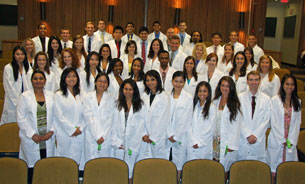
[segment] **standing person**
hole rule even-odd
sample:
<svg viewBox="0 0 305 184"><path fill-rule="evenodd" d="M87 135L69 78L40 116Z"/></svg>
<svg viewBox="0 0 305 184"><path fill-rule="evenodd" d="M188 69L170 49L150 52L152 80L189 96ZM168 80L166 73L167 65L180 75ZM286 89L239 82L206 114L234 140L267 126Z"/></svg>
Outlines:
<svg viewBox="0 0 305 184"><path fill-rule="evenodd" d="M70 35L70 30L66 28L62 28L64 29L61 29L60 35L62 39L61 40L61 44L63 49L67 48L71 48L73 47L73 43L70 39L71 33Z"/></svg>
<svg viewBox="0 0 305 184"><path fill-rule="evenodd" d="M180 43L182 47L183 46L190 43L191 37L190 35L186 33L187 26L185 21L180 21L178 25L179 31L180 32L176 35L179 36L180 39Z"/></svg>
<svg viewBox="0 0 305 184"><path fill-rule="evenodd" d="M159 68L160 66L160 62L158 58L159 53L164 50L163 44L161 40L159 39L154 39L151 43L148 54L148 59L145 64L144 71L146 72L150 70L155 69L155 70Z"/></svg>
<svg viewBox="0 0 305 184"><path fill-rule="evenodd" d="M126 33L122 38L122 40L126 43L131 40L134 40L136 42L140 41L140 38L134 33L135 29L135 26L133 22L128 22L126 26Z"/></svg>
<svg viewBox="0 0 305 184"><path fill-rule="evenodd" d="M254 34L250 34L248 37L248 47L252 48L253 50L254 56L254 60L257 64L260 60L260 57L264 55L264 53L263 49L258 46L257 43L257 39L255 35Z"/></svg>
<svg viewBox="0 0 305 184"><path fill-rule="evenodd" d="M221 72L226 74L230 72L230 71L233 67L234 51L233 45L231 44L226 44L224 47L224 56L221 58L223 59L219 58L220 59L222 60L218 63L217 67Z"/></svg>
<svg viewBox="0 0 305 184"><path fill-rule="evenodd" d="M280 87L280 79L275 73L272 65L272 61L269 55L264 55L260 58L259 63L257 69L261 76L260 90L271 98L276 95L278 94Z"/></svg>
<svg viewBox="0 0 305 184"><path fill-rule="evenodd" d="M207 56L206 47L204 43L197 43L194 47L193 52L192 50L192 55L195 59L196 60L195 65L197 73L199 73L203 75L205 75L207 71L207 66L205 61Z"/></svg>
<svg viewBox="0 0 305 184"><path fill-rule="evenodd" d="M181 176L182 167L186 160L187 139L188 131L190 127L189 121L192 119L192 112L193 102L192 96L183 89L186 79L185 75L180 71L176 71L173 75L172 79L173 89L170 95L171 107L171 112L170 114L171 120L167 130L168 141L168 145L170 150L169 159L177 166L178 174L178 182Z"/></svg>
<svg viewBox="0 0 305 184"><path fill-rule="evenodd" d="M168 50L166 51L171 51L170 40L172 36L173 36L175 31L174 28L170 27L171 28L168 28L166 33L167 41L166 39L167 48Z"/></svg>
<svg viewBox="0 0 305 184"><path fill-rule="evenodd" d="M24 47L26 51L26 54L28 62L31 68L34 66L34 62L35 52L36 54L35 49L35 45L34 41L30 38L28 38L24 40L22 44L22 47Z"/></svg>
<svg viewBox="0 0 305 184"><path fill-rule="evenodd" d="M230 41L229 43L233 45L234 55L238 52L240 51L244 51L244 45L239 42L238 43L239 36L237 32L235 31L231 31L230 35L229 37Z"/></svg>
<svg viewBox="0 0 305 184"><path fill-rule="evenodd" d="M95 90L86 94L83 101L84 115L84 119L86 123L86 129L84 133L85 139L85 151L84 149L85 157L85 162L89 161L89 160L101 157L111 157L111 149L112 151L111 142L111 138L112 134L111 132L113 124L113 110L115 107L114 99L107 89L108 89L110 83L108 75L104 73L99 73L95 79Z"/></svg>
<svg viewBox="0 0 305 184"><path fill-rule="evenodd" d="M203 75L199 74L196 72L195 63L195 58L192 56L187 56L184 62L183 72L186 77L186 81L184 86L184 90L189 93L194 97L195 96L195 92L197 84L202 81L203 81L204 78Z"/></svg>
<svg viewBox="0 0 305 184"><path fill-rule="evenodd" d="M33 89L25 92L21 95L18 101L17 108L17 120L20 131L19 130L19 135L21 140L20 145L19 158L26 161L29 169L28 172L28 180L31 184L33 173L33 168L35 163L39 160L48 157L53 157L55 152L55 138L53 135L55 130L54 126L53 117L53 93L43 89L46 82L46 78L45 73L41 71L35 70L31 77L31 81ZM43 51L38 53L44 53Z"/></svg>
<svg viewBox="0 0 305 184"><path fill-rule="evenodd" d="M297 94L297 82L295 77L291 74L287 74L282 78L279 94L272 97L271 102L271 130L268 138L267 157L267 161L271 169L272 174L274 183L275 178L275 174L277 166L281 163L289 161L298 161L297 151L296 147L298 143L298 138L300 130L301 118L301 101Z"/></svg>
<svg viewBox="0 0 305 184"><path fill-rule="evenodd" d="M80 87L82 95L84 95L84 94L94 90L95 86L95 79L98 74L101 73L100 66L99 55L97 52L93 51L89 53L86 59L85 69L80 72Z"/></svg>
<svg viewBox="0 0 305 184"><path fill-rule="evenodd" d="M246 47L244 50L245 56L246 54L247 64L247 72L254 71L252 70L257 70L257 66L259 66L255 63L254 58L254 56L253 49L249 47Z"/></svg>
<svg viewBox="0 0 305 184"><path fill-rule="evenodd" d="M136 58L137 58L138 51L136 42L133 40L129 40L131 41L128 41L125 47L124 52L120 57L120 58L122 61L124 66L123 75L126 79L128 77L131 71L131 69L132 61Z"/></svg>
<svg viewBox="0 0 305 184"><path fill-rule="evenodd" d="M123 63L120 59L116 58L115 58L111 60L109 67L107 71L108 77L109 75L110 82L109 91L113 96L115 99L116 100L118 99L119 91L120 87L122 83L125 78L122 76L123 68Z"/></svg>
<svg viewBox="0 0 305 184"><path fill-rule="evenodd" d="M144 92L144 82L143 84L144 77L144 73L143 68L144 70L144 64L143 60L139 57L137 58L135 58L132 62L131 68L131 72L129 78L134 80L136 83L138 87L141 98Z"/></svg>
<svg viewBox="0 0 305 184"><path fill-rule="evenodd" d="M168 94L163 90L162 86L162 82L160 76L158 72L154 70L149 70L144 77L145 91L142 98L148 110L148 119L146 127L147 133L143 138L142 136L143 141L147 143L146 151L145 149L142 157L147 158L157 158L168 159L168 150L166 146L167 140L167 129L170 123L170 117L169 115L171 110L170 103L170 98Z"/></svg>
<svg viewBox="0 0 305 184"><path fill-rule="evenodd" d="M260 74L256 71L251 71L247 76L248 90L240 94L239 97L243 114L242 126L241 131L240 141L238 153L238 160L258 160L266 163L266 131L269 126L270 116L270 98L265 94L259 90L260 78Z"/></svg>
<svg viewBox="0 0 305 184"><path fill-rule="evenodd" d="M112 59L111 52L110 48L108 44L103 44L101 48L100 47L99 55L101 66L101 68L100 66L102 72L106 73L109 67L109 64Z"/></svg>
<svg viewBox="0 0 305 184"><path fill-rule="evenodd" d="M77 162L79 165L80 170L83 170L84 164L80 162L83 161L83 156L84 138L83 133L85 126L83 119L83 108L80 93L79 83L80 83L78 74L75 69L70 67L65 69L62 73L60 83L60 90L55 93L54 98L54 118L56 130L56 135L57 145L56 156L70 158Z"/></svg>
<svg viewBox="0 0 305 184"><path fill-rule="evenodd" d="M160 39L161 40L163 44L164 50L168 50L166 42L167 38L166 35L161 32L161 23L158 21L154 21L153 24L153 32L148 35L148 40L151 41L155 39L156 38Z"/></svg>
<svg viewBox="0 0 305 184"><path fill-rule="evenodd" d="M80 62L81 68L82 69L84 69L85 65L85 59L87 58L87 54L84 47L84 40L82 36L80 35L76 35L73 39L73 45L72 49L76 54Z"/></svg>
<svg viewBox="0 0 305 184"><path fill-rule="evenodd" d="M46 53L45 53L41 51L36 54L33 69L30 69L27 74L27 80L28 84L27 84L29 89L33 89L32 82L32 75L34 72L34 71L38 70L44 73L45 75L46 81L44 87L45 90L54 92L57 90L56 85L56 79L55 74L51 71L50 70L48 58Z"/></svg>
<svg viewBox="0 0 305 184"><path fill-rule="evenodd" d="M240 93L246 91L247 87L246 77L247 71L246 73L247 64L246 57L244 53L244 52L240 51L242 52L237 52L233 60L233 66L229 73L229 76L234 80L236 88L237 93Z"/></svg>
<svg viewBox="0 0 305 184"><path fill-rule="evenodd" d="M190 130L189 129L188 136L187 160L200 159L208 159L213 160L213 138L216 126L215 122L216 120L216 109L215 105L211 103L212 99L212 93L209 83L202 81L197 85L194 98L193 99L193 117Z"/></svg>
<svg viewBox="0 0 305 184"><path fill-rule="evenodd" d="M197 43L202 43L202 41L203 43L202 36L201 32L197 31L193 31L191 34L191 38L189 42L190 43L184 44L183 48L183 52L187 54L188 56L193 54L192 53L192 52L194 48Z"/></svg>
<svg viewBox="0 0 305 184"><path fill-rule="evenodd" d="M29 70L29 65L26 56L26 52L24 48L20 46L16 46L13 51L12 58L13 56L12 62L6 65L5 65L3 73L3 85L5 93L4 100L3 110L0 124L8 123L12 122L16 122L16 108L19 96L25 91L28 90L27 81L26 75Z"/></svg>
<svg viewBox="0 0 305 184"><path fill-rule="evenodd" d="M142 58L145 65L146 65L146 61L148 61L148 54L150 45L150 41L147 40L148 36L148 28L146 27L140 27L139 32L140 41L139 39L137 42L137 48L139 48L139 53Z"/></svg>
<svg viewBox="0 0 305 184"><path fill-rule="evenodd" d="M35 49L36 53L38 53L40 51L46 52L48 51L48 47L49 37L46 36L47 31L47 27L46 24L42 23L40 23L37 28L38 28L39 32L39 35L31 39L34 41Z"/></svg>
<svg viewBox="0 0 305 184"><path fill-rule="evenodd" d="M97 37L101 39L101 44L105 44L107 42L112 40L113 38L111 34L107 32L106 31L106 22L103 20L99 20L98 23L97 28L98 26L98 30L95 32L94 33Z"/></svg>
<svg viewBox="0 0 305 184"><path fill-rule="evenodd" d="M139 158L141 150L142 137L144 136L146 131L145 126L147 123L148 118L146 106L143 102L140 97L139 91L135 81L131 79L126 79L120 87L119 93L119 97L116 104L116 108L114 108L114 119L113 117L114 127L113 145L115 148L115 157L125 161L129 168L129 183L131 183L132 176L134 165Z"/></svg>
<svg viewBox="0 0 305 184"><path fill-rule="evenodd" d="M120 58L120 57L124 52L124 50L126 46L126 42L125 42L121 39L123 35L124 31L122 27L117 25L117 26L114 27L113 32L113 37L114 39L106 43L109 44L111 50L111 54L112 58Z"/></svg>
<svg viewBox="0 0 305 184"><path fill-rule="evenodd" d="M92 22L87 22L85 27L86 35L83 36L84 44L84 48L87 54L88 54L92 51L94 51L98 52L102 44L102 42L100 38L94 34L94 23Z"/></svg>
<svg viewBox="0 0 305 184"><path fill-rule="evenodd" d="M214 53L210 53L207 57L205 62L208 67L207 66L207 71L205 75L203 75L203 80L209 83L211 87L212 93L211 91L212 97L213 99L215 95L215 91L219 81L224 75L221 71L217 69L218 59L217 55Z"/></svg>
<svg viewBox="0 0 305 184"><path fill-rule="evenodd" d="M60 39L56 36L51 36L49 40L48 47L48 52L47 52L49 60L50 70L55 73L56 73L57 70L59 66L59 58L61 57L62 47L60 41Z"/></svg>
<svg viewBox="0 0 305 184"><path fill-rule="evenodd" d="M213 52L216 54L217 54L218 58L222 58L224 54L224 48L220 45L222 40L222 35L219 33L217 32L212 34L212 46L208 47L207 50L207 54L209 54Z"/></svg>
<svg viewBox="0 0 305 184"><path fill-rule="evenodd" d="M177 35L173 35L171 38L170 43L171 47L171 51L169 52L170 56L170 61L169 65L173 68L180 71L183 71L183 67L184 61L187 56L182 50L182 48L180 48L180 40L178 36Z"/></svg>

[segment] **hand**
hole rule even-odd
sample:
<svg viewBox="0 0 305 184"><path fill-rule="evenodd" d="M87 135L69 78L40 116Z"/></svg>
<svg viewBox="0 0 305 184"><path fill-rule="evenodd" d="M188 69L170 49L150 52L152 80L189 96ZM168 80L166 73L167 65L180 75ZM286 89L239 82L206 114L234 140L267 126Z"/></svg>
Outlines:
<svg viewBox="0 0 305 184"><path fill-rule="evenodd" d="M143 141L148 143L149 137L150 136L146 135L142 137L142 139Z"/></svg>
<svg viewBox="0 0 305 184"><path fill-rule="evenodd" d="M104 142L104 138L102 137L97 140L97 144L99 144L99 145L103 143Z"/></svg>
<svg viewBox="0 0 305 184"><path fill-rule="evenodd" d="M123 145L122 145L118 148L121 149L125 149Z"/></svg>
<svg viewBox="0 0 305 184"><path fill-rule="evenodd" d="M74 133L73 132L72 137L80 135L82 132L80 131L80 127L78 127Z"/></svg>
<svg viewBox="0 0 305 184"><path fill-rule="evenodd" d="M194 150L195 149L198 149L199 148L198 144L197 144L193 145Z"/></svg>
<svg viewBox="0 0 305 184"><path fill-rule="evenodd" d="M232 152L236 150L229 149L228 147L228 152Z"/></svg>
<svg viewBox="0 0 305 184"><path fill-rule="evenodd" d="M257 140L257 138L253 135L249 135L251 136L247 137L248 142L251 144L255 144Z"/></svg>
<svg viewBox="0 0 305 184"><path fill-rule="evenodd" d="M35 133L32 137L32 140L37 144L41 142L42 140L40 136L36 134Z"/></svg>
<svg viewBox="0 0 305 184"><path fill-rule="evenodd" d="M168 137L169 141L171 141L173 143L177 141L173 138L173 137L172 135L169 139Z"/></svg>
<svg viewBox="0 0 305 184"><path fill-rule="evenodd" d="M50 131L42 137L42 141L46 141L50 139L50 138L53 134L55 132L52 131Z"/></svg>

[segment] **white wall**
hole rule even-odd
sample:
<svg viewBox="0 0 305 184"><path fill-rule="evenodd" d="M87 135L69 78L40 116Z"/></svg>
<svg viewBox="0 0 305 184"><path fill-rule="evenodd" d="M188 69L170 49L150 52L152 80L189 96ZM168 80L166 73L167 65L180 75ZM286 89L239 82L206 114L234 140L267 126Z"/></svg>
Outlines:
<svg viewBox="0 0 305 184"><path fill-rule="evenodd" d="M18 38L18 31L17 26L0 26L0 42L1 42L0 46L0 50L2 50L2 40L17 40ZM0 4L6 4L13 5L17 5L17 0L0 0Z"/></svg>

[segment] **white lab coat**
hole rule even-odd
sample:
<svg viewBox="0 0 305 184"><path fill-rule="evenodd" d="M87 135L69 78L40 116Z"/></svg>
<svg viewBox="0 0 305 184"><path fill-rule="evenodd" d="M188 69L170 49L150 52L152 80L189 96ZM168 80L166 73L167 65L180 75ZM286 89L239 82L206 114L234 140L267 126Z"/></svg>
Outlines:
<svg viewBox="0 0 305 184"><path fill-rule="evenodd" d="M253 96L256 96L255 102L256 102L255 110L252 119L252 93L248 90L239 95L241 105L241 109L243 113L243 120L241 121L242 125L241 131L240 142L238 153L238 160L258 160L266 163L266 139L265 135L266 131L269 126L270 118L270 97L258 90L258 92ZM254 144L250 144L247 139L250 135L254 135L257 138L257 142Z"/></svg>
<svg viewBox="0 0 305 184"><path fill-rule="evenodd" d="M109 44L111 51L111 57L114 58L118 58L118 52L117 47L115 41L116 40L112 40L106 43ZM120 56L124 54L124 52L126 45L126 41L125 43L122 39L121 41L120 50Z"/></svg>
<svg viewBox="0 0 305 184"><path fill-rule="evenodd" d="M142 97L144 93L145 88L144 81L142 80L140 81L136 81L137 86L139 90L140 96ZM130 77L132 76L128 76L128 78L130 78L134 80L135 79Z"/></svg>
<svg viewBox="0 0 305 184"><path fill-rule="evenodd" d="M160 62L158 58L158 56L153 62L153 59L149 58L147 59L145 64L144 67L144 71L145 73L150 70L158 70L160 66Z"/></svg>
<svg viewBox="0 0 305 184"><path fill-rule="evenodd" d="M225 74L229 73L229 72L233 67L233 66L232 62L227 63L229 64L224 63L220 60L219 60L217 65L217 69L220 71Z"/></svg>
<svg viewBox="0 0 305 184"><path fill-rule="evenodd" d="M242 116L240 112L237 113L235 120L230 121L230 112L227 106L228 105L226 105L223 110L221 117L220 130L220 163L224 166L225 172L229 171L229 170L231 166L237 159L237 152L239 148L240 134L241 130L241 126ZM217 110L218 109L221 97L219 97L219 98L213 101L213 102L216 106ZM230 149L235 151L229 152L228 151L226 155L225 156L226 145Z"/></svg>
<svg viewBox="0 0 305 184"><path fill-rule="evenodd" d="M113 36L109 33L105 31L104 32L104 43L102 42L100 43L104 44L105 43L109 41L113 40ZM99 30L98 29L95 33L94 31L94 35L96 35L100 40L101 38L101 34L103 33Z"/></svg>
<svg viewBox="0 0 305 184"><path fill-rule="evenodd" d="M159 39L162 41L164 50L167 50L168 52L167 41L167 36L160 31L160 34ZM148 39L147 40L151 42L155 39L155 32L153 32L148 35Z"/></svg>
<svg viewBox="0 0 305 184"><path fill-rule="evenodd" d="M216 68L215 69L211 79L210 80L209 82L208 79L208 74L203 75L204 79L203 77L203 81L205 81L209 83L211 87L212 93L212 97L213 99L215 95L215 91L217 87L219 81L224 75L221 71Z"/></svg>
<svg viewBox="0 0 305 184"><path fill-rule="evenodd" d="M52 66L50 66L49 70L50 68L50 72L51 70L55 75L59 67L59 62L58 58L60 57L54 57L54 62L52 62Z"/></svg>
<svg viewBox="0 0 305 184"><path fill-rule="evenodd" d="M116 100L118 99L119 91L120 86L115 77L112 71L110 74L108 74L110 82L108 89L110 93L115 99ZM125 79L122 75L121 77L123 81Z"/></svg>
<svg viewBox="0 0 305 184"><path fill-rule="evenodd" d="M184 43L183 46L183 52L188 56L192 56L193 54L192 55L193 52L193 48L194 50L195 44L194 43L190 43L190 39L188 42L189 43Z"/></svg>
<svg viewBox="0 0 305 184"><path fill-rule="evenodd" d="M151 105L150 104L150 96L151 94L144 93L142 98L147 108L148 112L148 120L146 125L146 129L149 137L155 144L155 145L145 143L143 144L147 144L142 156L140 157L147 158L157 158L168 159L168 150L166 145L167 139L167 129L170 123L170 113L171 109L170 104L170 98L168 94L164 91L160 92L162 93L157 93Z"/></svg>
<svg viewBox="0 0 305 184"><path fill-rule="evenodd" d="M44 73L46 77L46 83L44 87L45 90L55 92L57 90L56 85L56 79L54 74L51 70L50 73L44 72ZM32 84L31 79L33 72L33 71L34 70L30 69L27 74L27 80L28 84L27 84L29 89L33 89L33 88Z"/></svg>
<svg viewBox="0 0 305 184"><path fill-rule="evenodd" d="M34 41L35 47L35 52L38 53L39 51L43 51L41 42L39 36L37 36L31 39ZM45 37L45 53L47 53L48 49L48 47L49 37Z"/></svg>
<svg viewBox="0 0 305 184"><path fill-rule="evenodd" d="M219 61L223 58L224 54L224 48L220 45L217 46L217 51L218 61ZM212 45L208 47L207 46L206 52L207 50L207 55L214 52L215 47L216 46Z"/></svg>
<svg viewBox="0 0 305 184"><path fill-rule="evenodd" d="M90 71L90 75L89 82L90 80L89 86L88 86L86 78L87 73L83 70L82 70L79 75L80 79L80 88L82 95L83 95L94 90L95 88L95 78L91 72ZM96 75L98 75L98 71L96 69Z"/></svg>
<svg viewBox="0 0 305 184"><path fill-rule="evenodd" d="M206 75L207 73L208 65L204 62L206 61L201 59L197 65L196 68L197 73L199 73L203 75Z"/></svg>
<svg viewBox="0 0 305 184"><path fill-rule="evenodd" d="M258 65L260 58L260 57L264 55L264 51L256 44L252 49L253 49L254 56L254 60Z"/></svg>
<svg viewBox="0 0 305 184"><path fill-rule="evenodd" d="M132 39L131 40L135 40L133 41L137 42L141 40L140 37L133 33L132 35ZM128 39L128 35L126 33L121 39L126 43L129 41Z"/></svg>
<svg viewBox="0 0 305 184"><path fill-rule="evenodd" d="M79 164L80 170L82 170L84 166L84 155L83 151L84 143L84 136L85 124L83 120L83 110L82 101L80 95L74 97L68 89L67 96L63 96L62 91L57 91L54 96L54 118L56 130L57 150L56 156L70 158L74 160ZM80 135L71 137L76 130L79 126L81 133Z"/></svg>
<svg viewBox="0 0 305 184"><path fill-rule="evenodd" d="M16 122L16 108L19 96L20 96L22 92L22 86L23 84L24 91L28 90L27 82L26 73L25 69L23 67L23 72L22 76L18 71L18 78L16 82L14 78L13 69L11 63L10 63L6 65L5 65L3 73L3 84L5 93L4 100L3 110L0 124L8 123L12 122Z"/></svg>
<svg viewBox="0 0 305 184"><path fill-rule="evenodd" d="M100 38L98 38L94 33L91 37L91 52L94 51L99 52L100 49L102 45L102 42ZM89 37L87 34L83 36L84 42L84 48L87 53L88 53L88 45L89 41Z"/></svg>
<svg viewBox="0 0 305 184"><path fill-rule="evenodd" d="M209 116L205 119L202 113L203 108L206 104L203 105L203 107L200 107L200 103L198 102L195 106L192 119L191 128L189 129L188 138L187 156L187 160L200 159L208 159L212 160L213 158L213 136L215 131L216 125L215 123L216 119L216 106L212 103L211 102L208 115ZM192 147L197 144L199 148L195 149Z"/></svg>
<svg viewBox="0 0 305 184"><path fill-rule="evenodd" d="M241 51L244 51L244 45L237 41L233 44L234 47L234 56L237 52ZM228 43L232 44L231 42ZM222 46L225 47L225 46L226 45Z"/></svg>
<svg viewBox="0 0 305 184"><path fill-rule="evenodd" d="M171 93L172 89L173 89L172 82L172 78L173 74L177 71L171 67L169 67L168 72L167 72L165 80L164 85L163 84L162 75L160 71L160 67L157 71L158 71L162 82L162 86L163 88L166 92Z"/></svg>
<svg viewBox="0 0 305 184"><path fill-rule="evenodd" d="M172 66L170 66L178 71L183 71L183 67L185 59L188 56L181 50L183 49L178 49L176 52L175 57L174 55L174 60L172 62ZM172 51L169 52L169 53L171 57Z"/></svg>
<svg viewBox="0 0 305 184"><path fill-rule="evenodd" d="M134 164L139 160L140 153L142 148L141 149L142 141L142 137L147 134L146 131L145 126L148 120L148 115L146 106L143 104L141 109L137 112L133 112L133 106L131 106L128 117L127 122L125 120L125 109L118 110L118 107L114 108L114 119L113 117L114 127L112 140L112 144L115 150L115 158L123 160L128 164L129 170L129 178L133 177L132 176ZM126 149L118 149L121 145ZM131 155L128 154L129 150L133 151Z"/></svg>
<svg viewBox="0 0 305 184"><path fill-rule="evenodd" d="M56 90L60 89L60 83L61 77L63 70L64 70L68 67L65 66L64 69L63 69L59 67L58 67L54 73L55 75L55 81L56 85L55 86ZM80 76L81 68L77 68L76 70L79 76Z"/></svg>
<svg viewBox="0 0 305 184"><path fill-rule="evenodd" d="M270 83L269 79L269 75L268 77L269 74L266 74L261 80L259 88L260 90L271 98L276 95L278 94L280 88L281 82L280 84L280 79L275 73L274 77Z"/></svg>
<svg viewBox="0 0 305 184"><path fill-rule="evenodd" d="M61 39L61 43L63 50L64 48L64 44L66 43L66 48L72 48L73 46L73 42L70 40L69 40L66 42L65 42L62 40Z"/></svg>
<svg viewBox="0 0 305 184"><path fill-rule="evenodd" d="M111 145L111 133L113 122L113 110L115 106L114 99L109 92L105 91L99 105L96 96L96 90L86 94L83 101L84 111L84 118L86 125L86 129L84 133L85 137L85 148L84 152L85 154L85 160L86 162L92 159L100 157L111 157L112 146ZM98 151L98 145L96 141L101 138L102 136L104 139L104 141L101 145L101 149Z"/></svg>
<svg viewBox="0 0 305 184"><path fill-rule="evenodd" d="M253 66L252 67L251 62L247 67L247 73L251 71L256 71L257 70L257 66L258 66L255 62Z"/></svg>
<svg viewBox="0 0 305 184"><path fill-rule="evenodd" d="M19 158L26 161L29 168L33 168L35 163L40 159L40 151L39 144L36 144L32 139L33 134L39 134L37 127L37 104L35 95L33 90L28 90L21 95L18 101L17 110L17 119L18 125L20 129L19 134L21 140L20 145ZM52 131L55 133L53 118L53 93L49 91L44 90L44 92L47 114L47 132ZM55 152L55 136L51 136L49 140L46 141L46 157L53 157Z"/></svg>
<svg viewBox="0 0 305 184"><path fill-rule="evenodd" d="M247 75L243 76L242 78L240 75L236 81L235 74L232 74L234 75L230 76L233 80L235 83L237 93L241 93L247 90L248 87L247 82Z"/></svg>
<svg viewBox="0 0 305 184"><path fill-rule="evenodd" d="M122 54L121 54L120 58L123 63L123 70L122 75L125 77L123 78L127 78L128 77L130 73L129 71L131 71L131 68L129 68L128 58L128 54L124 54L126 53ZM136 56L135 54L133 59L138 58L136 57L140 57L138 54Z"/></svg>
<svg viewBox="0 0 305 184"><path fill-rule="evenodd" d="M196 88L198 84L199 83L204 80L204 76L200 74L197 73L197 81L195 81L194 75L191 79L189 84L186 80L185 83L183 90L184 88L184 90L192 95L192 97L194 97L196 89Z"/></svg>
<svg viewBox="0 0 305 184"><path fill-rule="evenodd" d="M167 130L167 137L169 138L173 135L173 139L177 141L174 143L170 142L169 140L167 141L168 145L168 150L169 152L171 147L172 149L172 159L173 163L177 166L177 170L182 170L183 165L186 161L187 139L189 128L191 127L191 123L190 122L192 118L193 99L191 95L184 90L182 89L181 93L178 99L173 99L173 95L172 92L170 96L171 104L171 115L170 113L171 120ZM176 104L174 101L176 100Z"/></svg>
<svg viewBox="0 0 305 184"><path fill-rule="evenodd" d="M82 54L80 61L80 68L83 70L85 67L85 60L86 60L84 56Z"/></svg>
<svg viewBox="0 0 305 184"><path fill-rule="evenodd" d="M283 104L279 96L277 95L271 99L271 130L268 138L267 157L267 161L270 167L272 172L275 172L278 165L282 163L284 143L286 143L286 140L284 136L284 118L285 114ZM298 143L298 138L300 129L301 119L301 110L297 111L299 112L294 111L292 106L291 120L289 129L288 138L292 145L291 149L291 153L286 146L286 161L298 161L297 151L296 146Z"/></svg>

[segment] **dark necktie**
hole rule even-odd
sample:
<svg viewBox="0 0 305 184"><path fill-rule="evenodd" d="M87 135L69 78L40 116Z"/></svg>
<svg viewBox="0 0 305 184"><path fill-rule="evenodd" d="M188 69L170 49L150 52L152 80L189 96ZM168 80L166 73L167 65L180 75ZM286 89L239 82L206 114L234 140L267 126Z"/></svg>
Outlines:
<svg viewBox="0 0 305 184"><path fill-rule="evenodd" d="M118 52L117 57L118 58L120 58L120 47L119 42L120 41L116 42L117 52Z"/></svg>
<svg viewBox="0 0 305 184"><path fill-rule="evenodd" d="M255 99L257 97L253 96L252 95L252 100L251 104L252 108L252 120L253 118L253 117L255 109L256 104Z"/></svg>
<svg viewBox="0 0 305 184"><path fill-rule="evenodd" d="M145 43L143 40L142 45L142 50L141 55L144 63L145 65L146 59L146 55L145 52L146 54L145 50L146 51L145 47Z"/></svg>
<svg viewBox="0 0 305 184"><path fill-rule="evenodd" d="M66 43L64 43L64 48L66 48Z"/></svg>
<svg viewBox="0 0 305 184"><path fill-rule="evenodd" d="M89 37L88 42L88 53L92 52L91 51L91 37Z"/></svg>

